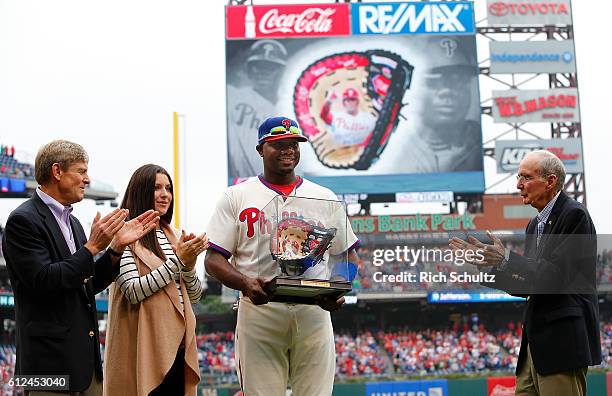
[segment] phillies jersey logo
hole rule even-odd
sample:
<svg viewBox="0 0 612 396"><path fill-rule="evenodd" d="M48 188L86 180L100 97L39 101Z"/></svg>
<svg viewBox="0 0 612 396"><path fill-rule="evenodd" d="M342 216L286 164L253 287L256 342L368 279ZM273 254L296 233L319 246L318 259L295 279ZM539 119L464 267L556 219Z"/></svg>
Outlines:
<svg viewBox="0 0 612 396"><path fill-rule="evenodd" d="M250 207L245 209L240 212L239 216L239 220L246 223L247 227L247 238L253 238L255 231L255 227L256 223L259 223L259 230L260 234L272 234L272 223L266 219L265 213L254 207Z"/></svg>
<svg viewBox="0 0 612 396"><path fill-rule="evenodd" d="M254 207L249 207L241 211L239 215L239 220L247 225L247 237L252 239L255 234L255 229L256 223L259 223L259 231L261 235L265 234L272 235L273 227L272 222L267 219L264 212ZM290 218L298 218L302 219L303 217L294 212L283 211L281 215L281 219ZM309 223L324 228L326 227L321 222L307 221Z"/></svg>
<svg viewBox="0 0 612 396"><path fill-rule="evenodd" d="M254 224L258 221L260 214L260 210L256 208L247 208L242 211L239 216L239 221L247 223L247 235L250 239L254 236Z"/></svg>

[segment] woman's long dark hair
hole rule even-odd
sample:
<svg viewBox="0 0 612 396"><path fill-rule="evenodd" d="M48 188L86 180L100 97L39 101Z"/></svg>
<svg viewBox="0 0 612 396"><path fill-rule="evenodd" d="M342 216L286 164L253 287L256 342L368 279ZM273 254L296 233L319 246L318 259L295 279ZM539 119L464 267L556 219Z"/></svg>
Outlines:
<svg viewBox="0 0 612 396"><path fill-rule="evenodd" d="M132 219L137 217L147 211L155 208L155 191L156 175L161 173L167 176L170 182L172 197L168 210L160 219L161 224L169 225L172 221L174 196L172 179L167 171L163 167L152 164L146 164L137 169L132 176L125 192L121 205L121 208L129 209L129 218ZM166 257L158 242L155 229L139 239L143 246L152 252L162 260L166 260Z"/></svg>

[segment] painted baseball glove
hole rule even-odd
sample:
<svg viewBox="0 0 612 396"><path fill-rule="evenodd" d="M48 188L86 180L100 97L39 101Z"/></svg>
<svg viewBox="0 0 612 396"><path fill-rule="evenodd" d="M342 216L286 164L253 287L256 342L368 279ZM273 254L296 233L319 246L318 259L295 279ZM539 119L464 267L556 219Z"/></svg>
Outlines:
<svg viewBox="0 0 612 396"><path fill-rule="evenodd" d="M316 61L303 71L297 82L294 93L294 108L298 122L311 144L320 162L329 168L366 170L375 162L384 150L391 135L398 125L402 99L411 82L413 67L398 55L384 50L372 50L363 52L349 52L331 55Z"/></svg>
<svg viewBox="0 0 612 396"><path fill-rule="evenodd" d="M331 245L337 230L333 228L328 229L310 224L302 219L294 218L287 218L279 222L276 234L271 240L271 250L272 256L279 264L284 275L293 276L300 276L309 268L314 266L322 260L326 251Z"/></svg>

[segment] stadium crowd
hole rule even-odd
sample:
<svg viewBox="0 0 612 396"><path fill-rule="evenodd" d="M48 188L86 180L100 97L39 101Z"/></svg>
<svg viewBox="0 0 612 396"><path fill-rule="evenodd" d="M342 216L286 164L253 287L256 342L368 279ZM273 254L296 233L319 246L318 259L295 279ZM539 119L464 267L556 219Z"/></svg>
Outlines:
<svg viewBox="0 0 612 396"><path fill-rule="evenodd" d="M401 330L373 332L368 331L354 333L341 331L335 333L336 357L336 374L338 378L355 377L374 377L393 374L418 375L437 375L486 373L494 371L513 371L516 366L521 338L521 323L509 322L505 328L492 331L486 329L485 325L458 326L448 329L426 329L417 331L406 328ZM200 364L203 375L215 375L223 377L222 382L230 382L235 379L235 369L232 332L217 332L198 336L198 345L200 353ZM612 322L602 322L602 346L604 357L603 367L612 367Z"/></svg>
<svg viewBox="0 0 612 396"><path fill-rule="evenodd" d="M200 371L205 380L208 377L219 379L221 383L232 383L237 382L234 352L234 333L230 331L225 332L217 332L197 335L196 340L198 348Z"/></svg>
<svg viewBox="0 0 612 396"><path fill-rule="evenodd" d="M389 331L362 331L355 334L347 331L340 331L335 334L336 356L336 374L337 378L358 377L374 377L386 375L412 375L483 374L495 371L511 371L515 368L520 345L521 331L521 323L509 322L505 328L493 331L487 330L484 325L466 325L443 329L430 329L416 330L408 328ZM197 341L202 381L210 384L237 383L234 355L234 335L232 331L203 334L197 335ZM15 345L10 343L0 344L0 375L3 379L0 395L12 394L6 386L7 381L14 375L15 353ZM612 321L604 321L602 325L602 340L603 362L601 368L612 368Z"/></svg>
<svg viewBox="0 0 612 396"><path fill-rule="evenodd" d="M30 164L20 162L15 157L15 146L0 145L0 177L25 178L33 178L33 166Z"/></svg>
<svg viewBox="0 0 612 396"><path fill-rule="evenodd" d="M516 365L516 356L510 355L505 346L520 342L520 332L507 331L488 332L483 325L475 325L469 328L466 324L462 330L454 329L439 330L429 329L417 331L407 329L400 331L378 333L378 338L381 344L392 359L396 373L404 374L419 375L467 373L476 373L500 370L512 370ZM509 324L510 327L515 328L514 324Z"/></svg>
<svg viewBox="0 0 612 396"><path fill-rule="evenodd" d="M351 377L356 376L374 376L382 374L387 371L387 359L380 349L376 340L371 332L367 331L353 336L347 332L339 333L334 334L336 351L336 375L340 377L343 376Z"/></svg>

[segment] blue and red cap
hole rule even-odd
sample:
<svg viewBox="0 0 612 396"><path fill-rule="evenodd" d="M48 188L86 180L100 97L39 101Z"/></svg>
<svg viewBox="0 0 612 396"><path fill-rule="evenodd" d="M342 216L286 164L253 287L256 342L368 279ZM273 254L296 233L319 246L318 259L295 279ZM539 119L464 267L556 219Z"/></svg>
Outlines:
<svg viewBox="0 0 612 396"><path fill-rule="evenodd" d="M266 142L289 138L296 139L301 142L305 142L308 141L296 121L286 117L270 117L261 124L258 130L258 140L259 144Z"/></svg>

